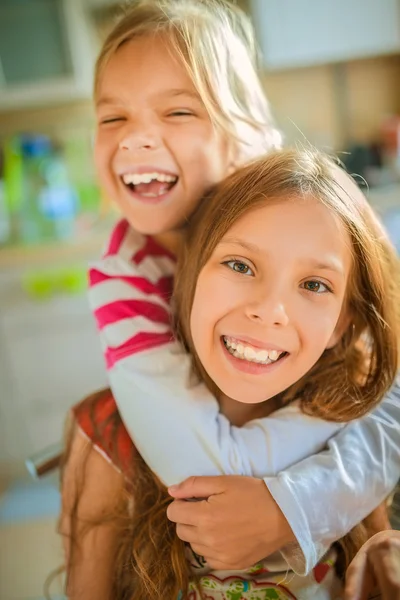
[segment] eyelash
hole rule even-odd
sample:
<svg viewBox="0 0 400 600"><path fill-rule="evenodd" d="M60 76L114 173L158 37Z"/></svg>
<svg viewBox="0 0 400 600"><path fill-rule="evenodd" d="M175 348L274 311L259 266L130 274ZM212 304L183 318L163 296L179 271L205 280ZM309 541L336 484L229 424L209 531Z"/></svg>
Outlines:
<svg viewBox="0 0 400 600"><path fill-rule="evenodd" d="M177 110L169 113L168 112L168 116L172 117L189 116L195 116L195 115L192 111L186 110L188 111L182 110Z"/></svg>
<svg viewBox="0 0 400 600"><path fill-rule="evenodd" d="M103 119L99 122L102 124L110 124L116 122L122 121L125 119L122 117L115 117L113 118Z"/></svg>

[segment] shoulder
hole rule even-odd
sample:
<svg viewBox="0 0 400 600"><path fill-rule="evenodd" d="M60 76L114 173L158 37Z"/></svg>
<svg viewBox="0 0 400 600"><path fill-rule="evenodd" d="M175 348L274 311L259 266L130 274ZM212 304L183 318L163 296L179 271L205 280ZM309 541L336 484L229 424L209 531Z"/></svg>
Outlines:
<svg viewBox="0 0 400 600"><path fill-rule="evenodd" d="M123 423L111 390L105 389L89 396L73 407L73 415L77 426L83 437L87 439L102 456L124 474L129 472L136 454L136 449Z"/></svg>

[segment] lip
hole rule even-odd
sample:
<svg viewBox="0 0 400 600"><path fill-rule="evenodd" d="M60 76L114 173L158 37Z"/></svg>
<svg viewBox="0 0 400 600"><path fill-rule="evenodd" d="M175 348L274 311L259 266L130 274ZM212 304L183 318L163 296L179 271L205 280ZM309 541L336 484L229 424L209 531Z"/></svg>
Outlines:
<svg viewBox="0 0 400 600"><path fill-rule="evenodd" d="M274 344L265 342L266 341L261 341L246 335L237 334L223 334L222 338L225 337L232 338L237 341L245 344L249 344L261 350L275 350L280 353L286 352L288 351Z"/></svg>
<svg viewBox="0 0 400 600"><path fill-rule="evenodd" d="M231 365L237 370L247 374L256 375L263 375L267 373L270 373L281 366L283 362L287 360L290 355L285 356L278 361L265 365L248 361L241 359L235 357L229 353L224 343L222 338L220 338L221 347L224 355Z"/></svg>

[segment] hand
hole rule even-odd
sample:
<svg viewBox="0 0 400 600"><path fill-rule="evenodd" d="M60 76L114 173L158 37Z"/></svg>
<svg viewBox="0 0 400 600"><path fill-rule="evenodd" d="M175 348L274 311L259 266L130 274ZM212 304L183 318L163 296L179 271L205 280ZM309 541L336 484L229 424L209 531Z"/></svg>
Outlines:
<svg viewBox="0 0 400 600"><path fill-rule="evenodd" d="M213 569L233 570L246 568L276 551L295 539L292 531L282 512L271 495L263 480L249 477L235 476L220 476L216 477L190 477L180 484L169 488L169 493L176 499L168 506L167 517L177 524L176 529L178 537L184 541L189 542L194 552L203 557ZM186 502L186 499L203 499L197 502Z"/></svg>
<svg viewBox="0 0 400 600"><path fill-rule="evenodd" d="M400 531L387 530L376 534L363 545L351 563L346 573L345 600L367 600L370 594L378 587L382 600L400 600Z"/></svg>

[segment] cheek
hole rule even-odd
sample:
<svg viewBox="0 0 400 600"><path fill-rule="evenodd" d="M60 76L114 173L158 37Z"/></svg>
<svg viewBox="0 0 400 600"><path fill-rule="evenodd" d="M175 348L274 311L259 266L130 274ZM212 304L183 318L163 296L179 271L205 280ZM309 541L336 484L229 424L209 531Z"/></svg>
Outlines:
<svg viewBox="0 0 400 600"><path fill-rule="evenodd" d="M186 142L180 139L180 148L184 148L185 152L182 158L189 167L193 168L192 177L197 172L197 177L201 179L205 188L220 182L224 177L228 175L228 145L216 131L212 130L201 135L201 129L198 133L192 131Z"/></svg>
<svg viewBox="0 0 400 600"><path fill-rule="evenodd" d="M220 272L220 267L212 267L210 270L199 277L192 309L191 318L191 324L193 341L202 339L204 343L211 345L214 343L216 332L220 335L224 333L221 328L221 322L225 326L232 325L232 319L235 320L240 305L243 300L241 297L241 290L231 281Z"/></svg>
<svg viewBox="0 0 400 600"><path fill-rule="evenodd" d="M321 307L321 310L313 310L308 312L304 311L301 316L303 343L311 348L316 354L321 353L325 349L335 330L340 315L340 311L333 308L330 310Z"/></svg>
<svg viewBox="0 0 400 600"><path fill-rule="evenodd" d="M107 158L106 160L107 155L105 146L102 142L101 138L98 133L95 140L94 149L94 162L98 177L102 183L106 180L106 170Z"/></svg>
<svg viewBox="0 0 400 600"><path fill-rule="evenodd" d="M221 310L218 291L213 283L214 278L200 275L197 284L191 314L191 333L194 345L198 353L201 354L201 350L206 344L208 348L211 340L212 340L215 326L219 319L221 314Z"/></svg>
<svg viewBox="0 0 400 600"><path fill-rule="evenodd" d="M202 299L202 295L197 286L190 318L190 325L191 335L194 347L199 357L201 362L203 362L204 356L204 346L206 345L206 341L208 328L204 321L206 315L204 313L204 305Z"/></svg>

